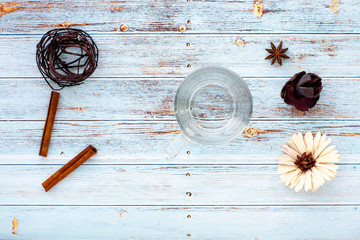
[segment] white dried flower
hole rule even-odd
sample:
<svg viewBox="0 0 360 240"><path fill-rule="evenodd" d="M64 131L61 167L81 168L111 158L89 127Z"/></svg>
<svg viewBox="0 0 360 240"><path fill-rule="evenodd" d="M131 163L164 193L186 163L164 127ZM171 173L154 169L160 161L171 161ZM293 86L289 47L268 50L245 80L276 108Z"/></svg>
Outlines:
<svg viewBox="0 0 360 240"><path fill-rule="evenodd" d="M330 138L326 139L326 134L321 135L319 131L314 138L311 132L307 132L303 137L302 133L295 134L287 141L287 145L283 145L281 149L285 153L279 157L279 161L278 172L282 181L290 188L295 188L296 193L304 187L305 191L311 190L314 191L324 184L325 180L330 181L332 177L336 177L338 166L334 164L340 161L340 156L337 150L334 150L336 146L328 146L331 142Z"/></svg>

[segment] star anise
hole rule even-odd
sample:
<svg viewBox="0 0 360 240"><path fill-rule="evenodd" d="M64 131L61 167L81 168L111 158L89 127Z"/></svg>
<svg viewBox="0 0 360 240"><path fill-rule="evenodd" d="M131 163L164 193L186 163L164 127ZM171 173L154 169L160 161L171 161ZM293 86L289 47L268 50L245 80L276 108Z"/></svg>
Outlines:
<svg viewBox="0 0 360 240"><path fill-rule="evenodd" d="M271 46L272 49L267 49L265 50L271 54L264 59L271 59L272 57L271 65L273 65L276 61L276 59L281 67L282 65L282 59L280 58L291 58L285 54L284 54L288 49L289 48L282 49L282 43L281 41L277 48L275 46L272 42L270 42Z"/></svg>

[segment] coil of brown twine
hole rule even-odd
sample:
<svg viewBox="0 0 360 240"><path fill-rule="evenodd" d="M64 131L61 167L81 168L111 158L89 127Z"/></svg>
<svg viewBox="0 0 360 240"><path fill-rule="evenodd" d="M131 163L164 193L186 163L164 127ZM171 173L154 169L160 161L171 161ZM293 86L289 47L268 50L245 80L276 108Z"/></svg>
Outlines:
<svg viewBox="0 0 360 240"><path fill-rule="evenodd" d="M67 86L73 86L81 84L94 72L98 64L98 49L95 43L89 34L80 29L68 28L62 28L58 29L54 29L49 31L45 34L37 45L36 59L39 70L49 86L54 90L60 90ZM60 88L56 89L50 84L48 79L50 79L57 84Z"/></svg>

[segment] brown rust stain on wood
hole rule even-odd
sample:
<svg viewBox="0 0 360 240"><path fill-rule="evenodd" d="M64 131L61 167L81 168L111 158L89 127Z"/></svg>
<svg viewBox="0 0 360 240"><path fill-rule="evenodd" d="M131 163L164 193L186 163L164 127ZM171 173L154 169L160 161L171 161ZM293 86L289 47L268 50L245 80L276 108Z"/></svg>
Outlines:
<svg viewBox="0 0 360 240"><path fill-rule="evenodd" d="M40 9L44 9L48 8L49 9L55 6L60 6L64 4L65 3L52 3L49 1L30 1L26 3L17 2L3 3L5 4L0 3L0 17L4 15L9 13L18 11L26 9L33 9L31 10Z"/></svg>
<svg viewBox="0 0 360 240"><path fill-rule="evenodd" d="M272 134L277 133L281 133L284 131L273 129L257 129L258 133L261 134Z"/></svg>
<svg viewBox="0 0 360 240"><path fill-rule="evenodd" d="M164 99L163 99L161 104L157 107L160 110L149 110L148 109L147 114L151 115L155 115L166 116L173 115L175 111L171 110L173 107L172 103L173 99L173 98L169 96Z"/></svg>
<svg viewBox="0 0 360 240"><path fill-rule="evenodd" d="M149 110L148 109L147 114L152 115L157 115L166 116L173 115L174 113L174 111L170 110Z"/></svg>
<svg viewBox="0 0 360 240"><path fill-rule="evenodd" d="M275 134L284 132L282 130L272 129L258 129L250 127L249 127L243 132L242 136L246 138L253 138L257 137L261 134Z"/></svg>
<svg viewBox="0 0 360 240"><path fill-rule="evenodd" d="M274 111L281 113L285 113L285 116L299 117L314 116L314 115L319 116L327 116L331 117L333 116L344 117L339 115L339 113L325 104L318 104L313 108L312 108L307 111L300 111L293 107L289 105L285 105L277 107L274 108Z"/></svg>
<svg viewBox="0 0 360 240"><path fill-rule="evenodd" d="M77 107L72 109L77 110L81 112L88 108L89 107Z"/></svg>
<svg viewBox="0 0 360 240"><path fill-rule="evenodd" d="M153 133L155 134L179 134L182 132L179 130L175 130L173 131L159 131Z"/></svg>
<svg viewBox="0 0 360 240"><path fill-rule="evenodd" d="M21 5L21 3L15 2L11 3L6 3L4 4L0 3L0 17L6 14L20 10L22 8L18 5Z"/></svg>
<svg viewBox="0 0 360 240"><path fill-rule="evenodd" d="M110 8L110 11L113 12L121 12L126 8L122 7L116 7L114 8Z"/></svg>
<svg viewBox="0 0 360 240"><path fill-rule="evenodd" d="M82 112L83 111L89 108L87 107L60 107L57 109L59 109L74 110Z"/></svg>
<svg viewBox="0 0 360 240"><path fill-rule="evenodd" d="M15 216L14 219L12 221L13 227L12 228L12 232L14 235L17 234L18 224L18 220Z"/></svg>
<svg viewBox="0 0 360 240"><path fill-rule="evenodd" d="M263 14L268 13L273 13L286 12L285 10L263 10Z"/></svg>
<svg viewBox="0 0 360 240"><path fill-rule="evenodd" d="M343 136L360 136L360 133L341 133L338 135Z"/></svg>
<svg viewBox="0 0 360 240"><path fill-rule="evenodd" d="M73 23L66 21L65 22L57 24L49 25L45 24L40 27L59 27L66 28L82 26L88 26L93 25L91 26L97 25L110 24L112 23Z"/></svg>
<svg viewBox="0 0 360 240"><path fill-rule="evenodd" d="M315 54L300 54L296 55L296 56L300 62L301 61L302 61L308 58L309 57L314 57L318 55Z"/></svg>

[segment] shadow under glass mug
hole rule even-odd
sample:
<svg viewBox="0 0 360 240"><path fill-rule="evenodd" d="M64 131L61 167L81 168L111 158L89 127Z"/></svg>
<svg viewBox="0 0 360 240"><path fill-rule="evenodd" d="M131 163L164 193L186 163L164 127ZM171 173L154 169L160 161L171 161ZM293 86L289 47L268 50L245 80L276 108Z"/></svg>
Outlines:
<svg viewBox="0 0 360 240"><path fill-rule="evenodd" d="M166 149L164 153L167 159L172 160L180 151L185 146L191 141L209 145L218 145L232 140L240 134L248 124L251 117L253 106L252 97L248 87L242 78L235 73L225 68L219 67L205 67L190 73L181 84L176 93L174 106L176 118L182 132Z"/></svg>

